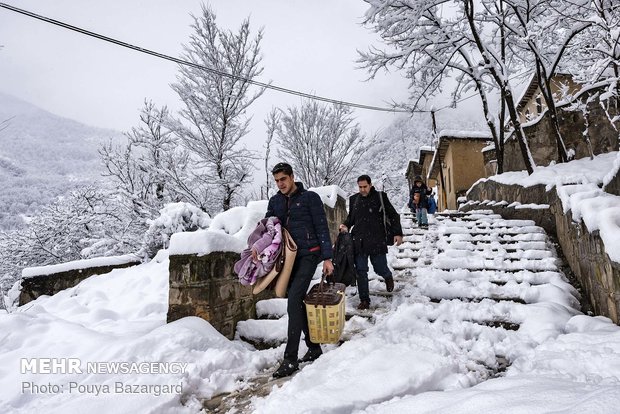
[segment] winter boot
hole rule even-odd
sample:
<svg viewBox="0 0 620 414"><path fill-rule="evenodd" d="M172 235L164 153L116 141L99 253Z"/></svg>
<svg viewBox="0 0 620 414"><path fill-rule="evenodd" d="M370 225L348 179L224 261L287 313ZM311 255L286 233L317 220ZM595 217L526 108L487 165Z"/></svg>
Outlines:
<svg viewBox="0 0 620 414"><path fill-rule="evenodd" d="M357 307L358 310L365 310L369 309L370 303L369 301L361 301L359 305Z"/></svg>
<svg viewBox="0 0 620 414"><path fill-rule="evenodd" d="M281 378L286 377L296 372L299 368L297 361L290 360L285 358L279 367L272 375L273 378Z"/></svg>
<svg viewBox="0 0 620 414"><path fill-rule="evenodd" d="M320 346L319 346L315 348L310 348L300 360L299 362L305 363L306 362L312 362L317 359L322 355L322 350Z"/></svg>
<svg viewBox="0 0 620 414"><path fill-rule="evenodd" d="M392 292L394 289L394 282L393 278L388 278L390 279L385 279L386 287L386 291L388 292Z"/></svg>

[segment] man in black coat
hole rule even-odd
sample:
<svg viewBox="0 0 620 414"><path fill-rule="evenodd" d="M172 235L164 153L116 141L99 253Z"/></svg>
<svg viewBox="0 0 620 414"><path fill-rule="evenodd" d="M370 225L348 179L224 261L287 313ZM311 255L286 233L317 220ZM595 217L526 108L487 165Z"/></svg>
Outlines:
<svg viewBox="0 0 620 414"><path fill-rule="evenodd" d="M344 223L340 225L340 229L346 231L352 227L352 234L354 243L358 290L360 298L359 310L369 309L370 304L368 274L368 260L369 258L375 272L384 278L387 292L393 291L394 285L392 274L388 266L386 256L387 252L386 231L386 225L384 217L390 222L391 232L394 236L394 244L401 245L403 235L399 216L384 192L378 192L371 184L371 178L367 175L362 175L357 180L359 192L349 198L349 211L348 216Z"/></svg>
<svg viewBox="0 0 620 414"><path fill-rule="evenodd" d="M322 270L325 275L331 275L333 271L332 256L332 248L327 221L321 198L317 193L305 190L301 182L295 182L292 167L286 163L277 163L272 170L273 177L279 190L269 201L265 217L276 216L289 232L297 246L297 252L290 279L287 294L288 332L287 343L282 364L272 375L277 378L288 376L298 369L298 352L301 333L303 330L308 351L301 360L306 363L317 359L322 353L321 346L310 341L307 317L303 301L315 271L319 262L323 262Z"/></svg>

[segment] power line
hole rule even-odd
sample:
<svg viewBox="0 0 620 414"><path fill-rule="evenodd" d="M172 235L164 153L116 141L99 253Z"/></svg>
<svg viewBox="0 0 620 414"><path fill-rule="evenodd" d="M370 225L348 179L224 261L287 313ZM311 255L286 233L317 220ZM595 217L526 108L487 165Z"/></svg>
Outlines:
<svg viewBox="0 0 620 414"><path fill-rule="evenodd" d="M156 57L174 62L178 64L198 68L222 76L237 80L241 80L260 87L305 98L362 109L372 110L374 111L408 113L416 112L425 113L431 111L419 110L414 111L373 106L338 100L315 95L274 85L270 83L266 83L249 79L190 62L131 44L93 32L53 19L9 5L5 3L0 3L0 7L11 11L67 29L104 41Z"/></svg>

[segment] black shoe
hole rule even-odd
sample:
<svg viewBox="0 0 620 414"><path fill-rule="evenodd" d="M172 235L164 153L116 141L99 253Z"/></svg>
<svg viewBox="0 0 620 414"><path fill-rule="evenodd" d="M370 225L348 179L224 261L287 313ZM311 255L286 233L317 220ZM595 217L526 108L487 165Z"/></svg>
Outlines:
<svg viewBox="0 0 620 414"><path fill-rule="evenodd" d="M272 375L273 378L280 378L289 376L295 372L299 369L297 361L292 361L285 358L280 366Z"/></svg>
<svg viewBox="0 0 620 414"><path fill-rule="evenodd" d="M358 310L365 310L369 309L370 303L369 301L361 301L359 305L357 307Z"/></svg>
<svg viewBox="0 0 620 414"><path fill-rule="evenodd" d="M310 348L305 354L305 355L298 361L303 363L308 362L312 362L317 359L322 355L322 350L319 345L319 347L315 348Z"/></svg>
<svg viewBox="0 0 620 414"><path fill-rule="evenodd" d="M394 289L394 282L393 278L388 278L390 279L385 279L386 287L387 292L392 292Z"/></svg>

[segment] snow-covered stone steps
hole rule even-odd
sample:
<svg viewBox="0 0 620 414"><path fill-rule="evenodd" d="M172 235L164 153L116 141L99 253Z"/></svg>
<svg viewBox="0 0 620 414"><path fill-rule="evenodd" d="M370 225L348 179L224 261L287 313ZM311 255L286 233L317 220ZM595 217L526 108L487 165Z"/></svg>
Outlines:
<svg viewBox="0 0 620 414"><path fill-rule="evenodd" d="M497 320L491 319L483 320L463 319L458 321L458 323L466 322L479 325L485 326L491 328L501 328L505 330L512 331L516 331L522 326L518 323L502 320ZM429 320L430 323L444 323L447 321L443 320L437 321L438 320Z"/></svg>
<svg viewBox="0 0 620 414"><path fill-rule="evenodd" d="M515 233L511 234L487 233L474 234L464 233L462 234L454 234L446 236L444 240L447 242L466 242L468 241L473 243L480 242L536 242L534 241L543 242L549 241L547 237L544 233Z"/></svg>
<svg viewBox="0 0 620 414"><path fill-rule="evenodd" d="M469 297L465 296L454 296L450 297L439 295L435 296L431 295L427 295L432 303L440 304L446 301L450 301L454 300L465 303L471 303L475 304L483 302L489 300L499 304L500 303L508 304L512 305L519 304L525 305L527 303L524 299L517 297L503 297L497 296L493 297L487 296L473 296Z"/></svg>
<svg viewBox="0 0 620 414"><path fill-rule="evenodd" d="M263 349L274 348L286 342L287 336L287 326L285 318L279 319L250 319L238 322L236 330L236 338L246 342L252 345L257 349L261 350Z"/></svg>
<svg viewBox="0 0 620 414"><path fill-rule="evenodd" d="M494 270L501 271L518 271L522 270L537 271L558 271L557 262L555 258L542 259L538 260L504 260L500 258L496 259L488 259L472 257L451 258L447 257L438 257L431 262L432 266L440 270L465 269L472 271ZM413 267L404 263L397 263L407 267ZM405 260L412 260L410 259L402 259Z"/></svg>
<svg viewBox="0 0 620 414"><path fill-rule="evenodd" d="M547 271L535 272L522 270L513 272L507 271L483 270L475 271L464 269L443 270L437 270L433 272L435 279L442 279L446 281L461 280L471 280L478 279L487 280L491 283L500 285L504 285L510 282L523 283L528 283L531 285L540 285L548 283L563 286L569 283L562 273L554 271ZM411 280L411 275L406 279Z"/></svg>
<svg viewBox="0 0 620 414"><path fill-rule="evenodd" d="M548 243L544 242L482 242L478 243L466 242L451 242L442 241L437 245L439 253L448 250L465 250L475 252L497 252L514 253L537 250L544 251L548 251L552 252Z"/></svg>
<svg viewBox="0 0 620 414"><path fill-rule="evenodd" d="M514 261L526 259L530 260L555 259L556 257L554 252L544 249L534 249L528 250L519 248L509 249L455 249L457 250L442 248L439 249L439 254L451 254L451 257L459 257L454 252L464 253L468 256L474 256L486 259L491 259L502 258L508 260ZM406 251L395 255L399 258L414 258L419 257L419 252Z"/></svg>
<svg viewBox="0 0 620 414"><path fill-rule="evenodd" d="M257 302L256 307L257 319L279 319L287 314L287 300L283 298L271 298L273 299L262 300Z"/></svg>

